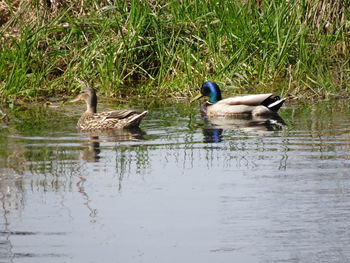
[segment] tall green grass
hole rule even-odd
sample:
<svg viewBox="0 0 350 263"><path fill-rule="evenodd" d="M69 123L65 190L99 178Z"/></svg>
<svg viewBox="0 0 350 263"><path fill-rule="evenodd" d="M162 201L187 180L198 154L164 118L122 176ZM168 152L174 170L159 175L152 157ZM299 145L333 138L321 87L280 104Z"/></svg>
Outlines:
<svg viewBox="0 0 350 263"><path fill-rule="evenodd" d="M349 79L349 26L346 22L331 32L327 32L321 27L315 28L307 18L308 6L307 1L297 0L263 1L263 5L257 6L254 1L236 1L222 0L194 1L190 0L148 1L134 0L113 2L92 0L84 2L85 6L77 6L75 2L66 1L64 5L55 10L51 7L42 8L33 1L25 7L32 20L23 15L17 16L0 29L0 97L4 102L17 99L32 100L53 96L70 95L83 86L95 87L100 93L109 96L134 98L138 96L153 98L188 96L195 92L204 80L214 80L226 88L228 93L275 91L296 96L306 96L325 97L340 93L347 94ZM19 28L20 36L8 36L12 25Z"/></svg>

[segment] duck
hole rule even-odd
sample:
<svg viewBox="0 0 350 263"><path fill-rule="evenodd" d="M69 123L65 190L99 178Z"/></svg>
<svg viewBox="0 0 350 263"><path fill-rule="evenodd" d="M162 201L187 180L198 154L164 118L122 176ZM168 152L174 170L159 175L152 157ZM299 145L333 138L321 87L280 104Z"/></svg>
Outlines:
<svg viewBox="0 0 350 263"><path fill-rule="evenodd" d="M263 94L245 95L240 95L223 99L222 98L221 91L219 87L215 82L211 81L207 81L202 84L200 93L191 100L192 102L206 96L210 99L204 103L201 108L201 113L206 116L214 116L235 117L246 116L250 117L263 116L267 117L272 116L276 116L278 111L286 100L285 98L282 99L272 93Z"/></svg>
<svg viewBox="0 0 350 263"><path fill-rule="evenodd" d="M69 102L85 101L87 106L86 110L79 119L77 123L77 128L82 131L91 131L111 129L133 128L138 127L143 117L145 117L148 113L148 111L139 112L134 110L128 110L128 109L116 111L110 111L97 113L97 98L95 90L92 88L86 88L81 91L77 97Z"/></svg>

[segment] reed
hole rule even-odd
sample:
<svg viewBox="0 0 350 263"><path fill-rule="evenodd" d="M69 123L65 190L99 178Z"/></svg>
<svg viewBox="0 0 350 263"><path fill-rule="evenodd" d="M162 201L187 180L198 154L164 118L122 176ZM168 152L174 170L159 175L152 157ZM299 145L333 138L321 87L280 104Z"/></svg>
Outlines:
<svg viewBox="0 0 350 263"><path fill-rule="evenodd" d="M16 1L17 6L8 7L0 21L5 21L0 29L0 99L7 102L21 99L30 101L64 95L69 96L83 85L94 87L103 95L123 98L127 96L134 99L141 96L156 99L187 96L191 96L204 80L213 80L227 88L227 92L259 92L276 91L298 97L327 97L338 94L348 95L349 71L349 24L346 20L347 1L333 1L337 5L322 17L315 18L315 14L323 14L325 0L235 1L224 0L195 1L189 0L151 1L134 0L128 1L100 1L81 1L82 7L74 1L50 1ZM342 19L338 19L340 11Z"/></svg>

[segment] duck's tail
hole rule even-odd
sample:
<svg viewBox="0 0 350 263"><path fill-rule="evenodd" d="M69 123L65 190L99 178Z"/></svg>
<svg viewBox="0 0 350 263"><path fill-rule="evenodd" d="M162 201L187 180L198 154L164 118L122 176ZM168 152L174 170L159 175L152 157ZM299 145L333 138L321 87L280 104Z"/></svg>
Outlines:
<svg viewBox="0 0 350 263"><path fill-rule="evenodd" d="M130 118L127 123L126 127L135 127L139 126L140 121L141 123L142 118L146 116L148 113L148 111L144 111L144 112L137 114L136 114L131 117Z"/></svg>
<svg viewBox="0 0 350 263"><path fill-rule="evenodd" d="M267 108L268 108L272 111L277 112L281 107L286 100L285 98L277 100L276 101L268 105Z"/></svg>

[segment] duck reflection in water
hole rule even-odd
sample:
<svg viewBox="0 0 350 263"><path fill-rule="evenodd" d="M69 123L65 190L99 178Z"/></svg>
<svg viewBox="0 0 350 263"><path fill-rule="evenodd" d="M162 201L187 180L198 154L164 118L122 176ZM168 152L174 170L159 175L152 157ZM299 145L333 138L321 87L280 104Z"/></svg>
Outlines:
<svg viewBox="0 0 350 263"><path fill-rule="evenodd" d="M278 115L271 117L252 116L248 117L240 116L235 118L229 117L217 116L213 117L213 116L202 115L203 120L206 124L206 128L203 128L204 142L214 143L223 142L223 131L234 131L232 130L257 134L259 135L272 132L273 131L280 131L286 125L282 118Z"/></svg>
<svg viewBox="0 0 350 263"><path fill-rule="evenodd" d="M88 141L83 143L84 149L80 151L80 155L79 159L82 160L84 160L88 162L98 162L100 158L99 153L100 155L101 150L100 149L100 144L99 137L97 136L89 136ZM86 148L84 147L87 146Z"/></svg>
<svg viewBox="0 0 350 263"><path fill-rule="evenodd" d="M204 141L206 143L218 143L222 141L222 137L223 129L215 128L205 128L203 129Z"/></svg>
<svg viewBox="0 0 350 263"><path fill-rule="evenodd" d="M96 131L81 133L87 136L88 140L83 143L84 149L80 153L80 160L84 160L88 162L98 162L100 159L100 151L101 153L100 144L102 142L119 142L136 141L143 140L145 134L140 128L136 127L135 128L123 129L96 130Z"/></svg>

